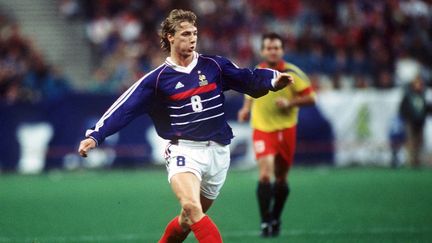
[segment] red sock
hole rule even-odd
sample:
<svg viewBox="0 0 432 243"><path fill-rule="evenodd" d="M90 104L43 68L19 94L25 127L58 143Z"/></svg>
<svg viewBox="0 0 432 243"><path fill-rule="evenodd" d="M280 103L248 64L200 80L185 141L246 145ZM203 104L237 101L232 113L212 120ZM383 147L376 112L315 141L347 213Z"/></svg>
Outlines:
<svg viewBox="0 0 432 243"><path fill-rule="evenodd" d="M190 230L184 231L184 230L179 223L179 218L178 216L168 223L168 224L163 235L159 241L159 243L180 243L184 241L190 232Z"/></svg>
<svg viewBox="0 0 432 243"><path fill-rule="evenodd" d="M191 228L195 236L199 243L222 243L222 238L219 231L217 227L211 219L207 216L205 216L199 221L192 225L191 224Z"/></svg>

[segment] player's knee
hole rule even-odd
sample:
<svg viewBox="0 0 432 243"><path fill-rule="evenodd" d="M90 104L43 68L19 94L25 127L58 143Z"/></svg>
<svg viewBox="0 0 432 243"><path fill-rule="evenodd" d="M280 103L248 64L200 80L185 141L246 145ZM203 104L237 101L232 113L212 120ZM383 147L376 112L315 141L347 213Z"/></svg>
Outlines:
<svg viewBox="0 0 432 243"><path fill-rule="evenodd" d="M263 183L270 183L270 180L271 182L273 176L274 170L272 159L271 157L270 157L259 158L258 162L260 166L259 177L259 181Z"/></svg>
<svg viewBox="0 0 432 243"><path fill-rule="evenodd" d="M270 183L271 179L271 177L270 173L260 173L259 180L259 182L264 183Z"/></svg>
<svg viewBox="0 0 432 243"><path fill-rule="evenodd" d="M202 211L201 206L199 202L197 202L190 200L186 200L182 202L182 207L184 211L185 211L187 215L190 215L192 213L196 213Z"/></svg>
<svg viewBox="0 0 432 243"><path fill-rule="evenodd" d="M199 202L192 200L183 200L181 203L182 208L185 214L192 224L198 221L200 221L199 220L203 214L201 205Z"/></svg>

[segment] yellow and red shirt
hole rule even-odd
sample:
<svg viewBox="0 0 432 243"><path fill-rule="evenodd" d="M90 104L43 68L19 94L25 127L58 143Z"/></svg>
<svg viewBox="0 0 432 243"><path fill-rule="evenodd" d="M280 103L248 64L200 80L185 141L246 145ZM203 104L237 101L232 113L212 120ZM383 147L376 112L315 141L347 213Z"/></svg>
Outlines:
<svg viewBox="0 0 432 243"><path fill-rule="evenodd" d="M283 112L275 105L276 101L280 96L290 100L297 96L314 94L308 78L306 74L296 66L288 62L281 61L276 68L278 71L288 73L292 75L294 79L294 84L287 87L276 92L270 92L266 95L256 99L251 98L253 97L245 96L249 99L253 99L251 111L251 126L256 129L266 132L271 132L295 126L297 124L299 108L295 107L290 108L288 112ZM262 63L256 66L259 68L268 68L267 63Z"/></svg>

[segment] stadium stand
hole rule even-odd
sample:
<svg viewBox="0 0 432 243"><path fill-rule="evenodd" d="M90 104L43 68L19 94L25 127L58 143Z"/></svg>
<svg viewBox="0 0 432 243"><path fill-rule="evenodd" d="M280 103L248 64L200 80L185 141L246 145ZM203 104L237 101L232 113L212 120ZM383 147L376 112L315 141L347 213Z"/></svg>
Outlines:
<svg viewBox="0 0 432 243"><path fill-rule="evenodd" d="M406 75L400 66L408 65L420 71L425 80L430 80L430 60L432 56L430 29L431 24L430 5L422 1L355 1L327 1L323 2L290 0L280 1L217 1L207 0L205 1L177 2L173 4L168 1L145 1L93 1L85 6L86 12L82 17L87 20L87 34L89 41L97 48L99 60L98 67L94 73L94 79L100 82L114 83L112 88L127 86L134 74L155 66L162 58L158 47L154 44L158 41L156 33L161 17L174 7L192 8L199 14L200 36L200 51L207 53L215 53L231 57L241 66L253 66L257 61L259 54L259 39L262 32L275 31L282 33L286 39L287 49L286 59L296 64L313 76L316 88L361 88L370 87L384 89L405 84L413 78Z"/></svg>

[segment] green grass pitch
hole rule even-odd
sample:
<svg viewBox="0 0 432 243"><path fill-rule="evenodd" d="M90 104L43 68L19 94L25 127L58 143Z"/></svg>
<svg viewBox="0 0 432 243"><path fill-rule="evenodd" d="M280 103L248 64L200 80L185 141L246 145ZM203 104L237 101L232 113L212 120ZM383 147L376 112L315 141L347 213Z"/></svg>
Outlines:
<svg viewBox="0 0 432 243"><path fill-rule="evenodd" d="M432 242L432 170L414 170L404 169L398 170L370 168L334 169L325 168L296 168L290 173L291 194L283 216L283 233L278 239L259 239L258 234L258 219L257 203L255 199L256 171L231 171L220 196L209 213L217 224L226 243L245 242L249 243L262 242ZM165 171L140 169L136 171L112 171L58 172L35 176L0 175L0 243L11 242L157 242L166 224L180 210L167 182ZM197 242L191 235L186 242Z"/></svg>

